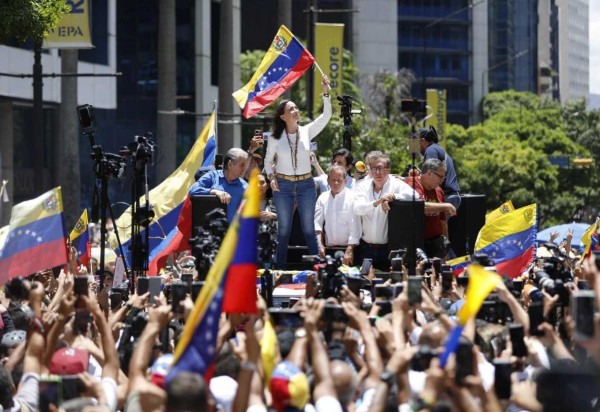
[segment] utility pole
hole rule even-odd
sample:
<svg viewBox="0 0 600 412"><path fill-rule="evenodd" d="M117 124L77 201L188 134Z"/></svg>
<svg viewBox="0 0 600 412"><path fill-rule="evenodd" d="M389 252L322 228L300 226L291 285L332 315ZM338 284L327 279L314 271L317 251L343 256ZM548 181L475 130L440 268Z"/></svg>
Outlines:
<svg viewBox="0 0 600 412"><path fill-rule="evenodd" d="M33 82L33 122L32 127L33 137L32 148L34 193L39 194L45 191L44 179L46 175L44 172L44 124L43 101L43 90L42 71L41 54L42 40L36 40L34 47Z"/></svg>

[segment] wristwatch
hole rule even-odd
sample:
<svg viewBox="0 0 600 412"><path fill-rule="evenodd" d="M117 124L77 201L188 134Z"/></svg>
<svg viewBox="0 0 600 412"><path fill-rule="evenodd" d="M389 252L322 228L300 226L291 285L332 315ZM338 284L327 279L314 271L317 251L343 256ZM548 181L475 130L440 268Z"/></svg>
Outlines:
<svg viewBox="0 0 600 412"><path fill-rule="evenodd" d="M306 330L304 328L300 328L295 331L295 338L297 339L306 338L307 334Z"/></svg>
<svg viewBox="0 0 600 412"><path fill-rule="evenodd" d="M380 375L380 380L384 383L389 387L393 386L396 383L397 377L396 373L393 372L388 370L384 370Z"/></svg>

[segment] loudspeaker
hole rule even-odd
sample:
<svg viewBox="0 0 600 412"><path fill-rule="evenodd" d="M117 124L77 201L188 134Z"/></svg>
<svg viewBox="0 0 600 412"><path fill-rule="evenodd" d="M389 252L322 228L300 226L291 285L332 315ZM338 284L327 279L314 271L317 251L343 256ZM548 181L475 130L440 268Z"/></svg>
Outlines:
<svg viewBox="0 0 600 412"><path fill-rule="evenodd" d="M206 225L207 221L206 214L217 208L222 209L227 215L227 206L220 201L216 195L195 195L191 196L192 206L192 229L191 233L194 237L194 228L200 226Z"/></svg>
<svg viewBox="0 0 600 412"><path fill-rule="evenodd" d="M423 249L424 245L423 231L424 229L424 201L417 199L413 204L413 200L395 200L390 205L390 210L388 213L388 243L390 251L400 249L412 250L414 244L418 248Z"/></svg>
<svg viewBox="0 0 600 412"><path fill-rule="evenodd" d="M454 251L457 257L463 256L467 254L472 254L478 233L485 223L485 214L486 210L485 203L486 195L470 194L461 195L461 204L457 212L457 215L449 219L448 223L449 233L449 237Z"/></svg>

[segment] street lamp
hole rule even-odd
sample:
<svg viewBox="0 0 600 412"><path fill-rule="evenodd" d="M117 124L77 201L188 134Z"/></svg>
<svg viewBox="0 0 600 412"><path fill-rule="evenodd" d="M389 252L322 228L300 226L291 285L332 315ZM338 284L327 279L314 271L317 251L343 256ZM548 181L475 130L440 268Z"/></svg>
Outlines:
<svg viewBox="0 0 600 412"><path fill-rule="evenodd" d="M484 117L483 108L483 101L485 88L486 84L485 79L485 75L488 74L488 84L489 82L489 72L490 72L498 68L507 63L517 59L518 58L529 53L531 49L527 49L521 51L510 57L492 66L487 69L482 71L481 78L481 112L482 120L485 121Z"/></svg>
<svg viewBox="0 0 600 412"><path fill-rule="evenodd" d="M421 35L423 44L421 61L422 77L422 98L426 100L426 90L427 92L426 79L427 77L425 67L425 60L427 49L427 42L425 36L426 31L436 25L454 16L463 12L471 9L475 6L486 1L484 0L478 0L473 2L462 8L450 13L447 15L437 19L421 28Z"/></svg>

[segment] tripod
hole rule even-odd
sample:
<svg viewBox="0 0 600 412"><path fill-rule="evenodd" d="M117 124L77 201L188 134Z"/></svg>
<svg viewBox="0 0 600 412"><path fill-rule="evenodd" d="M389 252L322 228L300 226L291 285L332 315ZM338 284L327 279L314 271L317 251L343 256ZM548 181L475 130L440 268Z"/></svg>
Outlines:
<svg viewBox="0 0 600 412"><path fill-rule="evenodd" d="M153 161L153 157L156 147L151 138L152 134L148 133L144 136L135 136L134 141L127 146L122 148L121 153L127 156L132 155L133 175L132 185L131 246L130 245L132 270L134 279L140 276L145 276L148 269L149 259L149 232L148 227L155 215L154 211L151 208L149 196L147 167L149 163ZM143 195L145 199L145 205L140 205L140 199Z"/></svg>
<svg viewBox="0 0 600 412"><path fill-rule="evenodd" d="M83 133L87 136L92 150L91 156L94 161L94 167L95 179L91 218L91 222L98 223L99 215L102 223L100 227L101 240L100 249L100 260L98 269L96 273L100 280L100 291L104 286L104 279L105 255L107 232L106 225L107 213L107 209L113 222L115 221L111 204L108 195L108 180L112 178L118 179L122 177L125 169L125 162L123 157L113 154L104 152L101 146L95 143L94 134L97 128L92 106L88 104L77 107L78 116ZM124 256L123 248L116 225L114 230L121 256ZM125 273L129 279L130 275L125 259L123 259Z"/></svg>

